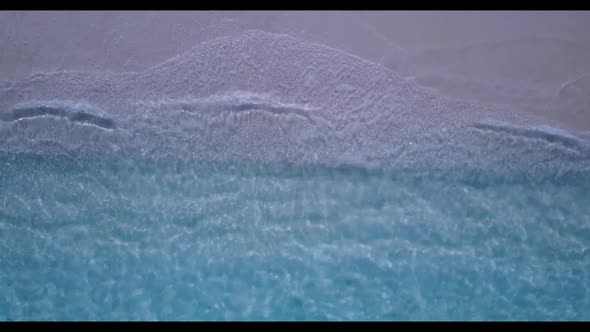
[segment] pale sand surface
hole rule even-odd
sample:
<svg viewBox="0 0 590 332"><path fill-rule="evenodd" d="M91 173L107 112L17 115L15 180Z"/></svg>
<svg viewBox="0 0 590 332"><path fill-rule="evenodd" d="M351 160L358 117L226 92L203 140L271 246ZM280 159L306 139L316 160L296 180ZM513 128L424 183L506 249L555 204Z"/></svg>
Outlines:
<svg viewBox="0 0 590 332"><path fill-rule="evenodd" d="M68 70L113 71L141 71L189 50L199 43L221 36L238 34L244 30L257 29L275 33L284 33L341 50L379 64L406 77L413 77L419 83L454 97L504 105L518 111L530 112L570 129L590 131L590 39L590 12L442 12L205 12L49 12L0 12L0 88L10 87L12 81L24 79L32 73Z"/></svg>

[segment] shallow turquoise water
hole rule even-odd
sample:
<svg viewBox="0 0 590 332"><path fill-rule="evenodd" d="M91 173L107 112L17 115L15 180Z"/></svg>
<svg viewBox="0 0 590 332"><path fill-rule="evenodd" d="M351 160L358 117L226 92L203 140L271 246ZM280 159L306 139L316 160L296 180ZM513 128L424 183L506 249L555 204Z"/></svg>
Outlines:
<svg viewBox="0 0 590 332"><path fill-rule="evenodd" d="M0 164L0 320L412 320L590 320L590 174L583 172L529 178L513 174L495 174L485 171L369 171L361 168L193 161L157 160L127 156L95 158L3 153Z"/></svg>
<svg viewBox="0 0 590 332"><path fill-rule="evenodd" d="M590 320L589 268L590 256L590 135L571 132L506 106L452 99L423 88L393 72L351 55L287 36L248 30L241 35L217 38L145 71L132 73L64 72L37 74L0 90L0 320Z"/></svg>

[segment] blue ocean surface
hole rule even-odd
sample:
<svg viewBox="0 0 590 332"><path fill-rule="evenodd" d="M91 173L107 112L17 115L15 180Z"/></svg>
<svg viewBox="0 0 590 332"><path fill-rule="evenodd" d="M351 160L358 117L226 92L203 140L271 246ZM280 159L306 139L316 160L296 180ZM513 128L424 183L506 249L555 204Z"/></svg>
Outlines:
<svg viewBox="0 0 590 332"><path fill-rule="evenodd" d="M203 44L160 65L139 73L65 72L39 74L0 90L0 320L590 320L590 136L564 130L512 108L452 99L423 88L382 67L339 51L283 35L252 31L236 37L223 37Z"/></svg>
<svg viewBox="0 0 590 332"><path fill-rule="evenodd" d="M537 180L480 172L381 172L352 167L332 167L277 164L160 160L119 155L109 158L72 158L3 153L0 160L0 320L586 320L590 314L590 174L582 172Z"/></svg>

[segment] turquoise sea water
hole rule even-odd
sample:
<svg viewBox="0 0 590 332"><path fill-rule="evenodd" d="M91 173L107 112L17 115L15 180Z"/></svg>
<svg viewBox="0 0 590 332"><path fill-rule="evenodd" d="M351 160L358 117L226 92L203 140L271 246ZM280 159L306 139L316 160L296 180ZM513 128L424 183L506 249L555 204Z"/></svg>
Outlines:
<svg viewBox="0 0 590 332"><path fill-rule="evenodd" d="M37 74L0 90L0 320L589 320L590 309L590 134L569 131L505 105L491 105L445 97L380 66L342 52L283 35L252 31L212 40L155 67L137 73L65 72Z"/></svg>
<svg viewBox="0 0 590 332"><path fill-rule="evenodd" d="M120 155L107 158L64 157L19 153L2 153L0 165L0 320L411 320L578 320L590 318L590 174L581 172L537 179L478 171L427 172L407 171L369 171L362 168L243 163L161 160Z"/></svg>

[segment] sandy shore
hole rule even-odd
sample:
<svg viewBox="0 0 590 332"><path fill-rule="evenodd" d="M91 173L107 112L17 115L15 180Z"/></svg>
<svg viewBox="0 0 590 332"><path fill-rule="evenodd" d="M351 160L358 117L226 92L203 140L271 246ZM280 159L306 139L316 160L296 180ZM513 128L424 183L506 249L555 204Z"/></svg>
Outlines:
<svg viewBox="0 0 590 332"><path fill-rule="evenodd" d="M235 34L248 29L257 29L277 33L284 33L339 49L382 65L407 77L415 77L417 82L455 97L505 105L519 111L531 112L575 130L590 130L590 34L590 13L584 12L262 12L31 12L0 12L0 88L10 85L10 81L23 79L32 73L65 70L140 71L187 51L199 43L216 37Z"/></svg>

